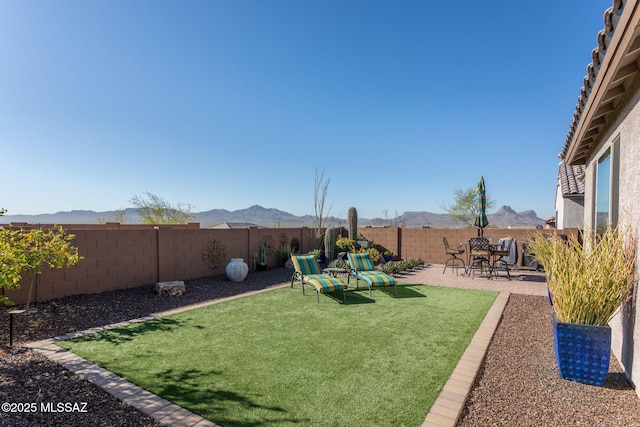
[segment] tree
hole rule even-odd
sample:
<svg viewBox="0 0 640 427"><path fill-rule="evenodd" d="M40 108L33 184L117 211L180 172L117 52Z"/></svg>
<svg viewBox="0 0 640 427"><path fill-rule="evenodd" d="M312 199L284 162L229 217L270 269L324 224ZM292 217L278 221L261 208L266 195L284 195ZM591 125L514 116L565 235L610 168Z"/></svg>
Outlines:
<svg viewBox="0 0 640 427"><path fill-rule="evenodd" d="M47 265L52 268L58 268L69 267L76 264L81 258L78 254L78 249L69 243L76 235L68 234L60 225L46 230L38 229L26 230L5 228L0 230L0 288L11 289L19 289L23 274L30 278L30 285L27 304L27 312L29 308L33 289L37 275L41 274L43 267ZM6 296L0 296L0 302L6 305L13 304Z"/></svg>
<svg viewBox="0 0 640 427"><path fill-rule="evenodd" d="M331 207L327 210L326 215L324 210L328 189L330 182L330 178L325 178L324 173L325 173L324 168L321 172L316 169L315 174L314 201L314 220L315 235L318 247L319 247L322 241L323 231L326 227L325 222L329 214Z"/></svg>
<svg viewBox="0 0 640 427"><path fill-rule="evenodd" d="M473 226L477 211L477 195L475 186L465 190L457 189L454 191L455 197L455 203L452 205L442 207L454 221L465 223L469 226ZM487 196L487 209L492 208L495 204L495 200L490 200Z"/></svg>
<svg viewBox="0 0 640 427"><path fill-rule="evenodd" d="M135 207L137 213L145 224L185 224L194 218L191 213L192 205L183 206L180 202L174 206L160 197L149 192L145 192L146 198L135 195L130 201Z"/></svg>
<svg viewBox="0 0 640 427"><path fill-rule="evenodd" d="M109 217L98 217L98 223L103 224L110 222L125 224L127 220L126 211L126 209L119 209L115 211L114 211L113 215Z"/></svg>

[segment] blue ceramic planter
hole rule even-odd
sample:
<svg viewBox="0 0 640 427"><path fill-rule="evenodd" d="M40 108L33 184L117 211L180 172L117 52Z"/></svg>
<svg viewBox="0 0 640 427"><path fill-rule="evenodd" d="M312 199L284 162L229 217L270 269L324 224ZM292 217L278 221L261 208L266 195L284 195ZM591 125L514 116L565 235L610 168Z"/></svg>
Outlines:
<svg viewBox="0 0 640 427"><path fill-rule="evenodd" d="M608 375L611 345L611 328L607 326L598 326L558 322L555 313L553 317L554 343L557 365L563 379L599 386L603 385Z"/></svg>

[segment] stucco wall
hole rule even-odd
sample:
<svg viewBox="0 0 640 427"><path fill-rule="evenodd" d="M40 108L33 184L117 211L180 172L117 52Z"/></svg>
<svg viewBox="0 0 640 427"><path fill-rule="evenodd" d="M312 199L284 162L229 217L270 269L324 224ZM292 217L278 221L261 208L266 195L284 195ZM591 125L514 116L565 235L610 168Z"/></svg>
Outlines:
<svg viewBox="0 0 640 427"><path fill-rule="evenodd" d="M582 200L578 201L573 199L565 198L567 199L563 199L563 209L564 213L560 224L557 220L556 225L558 229L573 228L578 228L583 229L583 224L584 206Z"/></svg>
<svg viewBox="0 0 640 427"><path fill-rule="evenodd" d="M556 189L555 207L556 215L556 229L561 230L568 228L574 228L583 229L584 217L584 198L577 199L573 198L563 198L561 186L558 182Z"/></svg>
<svg viewBox="0 0 640 427"><path fill-rule="evenodd" d="M597 161L619 137L620 151L619 197L619 224L631 226L637 236L640 236L640 167L640 96L639 81L636 81L635 87L626 98L616 120L609 129L602 143L598 145L588 160L585 180L585 224L593 226L594 216L593 207L594 199L595 165ZM627 375L635 385L640 384L640 320L636 314L640 305L637 296L610 323L612 330L612 351L623 366ZM636 264L640 266L640 256ZM636 391L640 396L640 391L636 387Z"/></svg>

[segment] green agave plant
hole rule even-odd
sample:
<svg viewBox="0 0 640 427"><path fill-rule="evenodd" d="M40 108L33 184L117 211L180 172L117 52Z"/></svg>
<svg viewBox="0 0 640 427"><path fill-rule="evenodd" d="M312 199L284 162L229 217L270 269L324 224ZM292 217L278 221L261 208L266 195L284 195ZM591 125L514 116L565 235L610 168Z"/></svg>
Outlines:
<svg viewBox="0 0 640 427"><path fill-rule="evenodd" d="M571 236L568 241L562 239L556 234L551 235L537 234L528 241L528 249L544 267L551 296L558 321L562 322L605 326L630 296L635 282L635 269L637 242L635 237L628 228L620 229L608 227L601 234L588 229L586 241L580 242L577 235Z"/></svg>
<svg viewBox="0 0 640 427"><path fill-rule="evenodd" d="M345 261L338 259L333 259L328 265L329 268L341 268L345 269L347 268L347 264Z"/></svg>
<svg viewBox="0 0 640 427"><path fill-rule="evenodd" d="M383 264L376 267L379 270L387 274L398 274L411 269L422 266L425 262L421 258L417 258L404 261L394 261Z"/></svg>
<svg viewBox="0 0 640 427"><path fill-rule="evenodd" d="M291 255L295 253L295 249L290 246L283 246L279 248L276 251L277 256L283 260L283 261L287 261L291 256Z"/></svg>

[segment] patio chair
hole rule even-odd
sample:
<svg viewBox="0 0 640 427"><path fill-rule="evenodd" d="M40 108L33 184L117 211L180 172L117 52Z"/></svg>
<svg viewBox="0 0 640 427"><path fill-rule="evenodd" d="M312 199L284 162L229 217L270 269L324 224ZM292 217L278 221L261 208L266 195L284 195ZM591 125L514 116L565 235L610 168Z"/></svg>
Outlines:
<svg viewBox="0 0 640 427"><path fill-rule="evenodd" d="M317 301L319 304L319 293L326 294L337 291L342 291L343 301L346 301L345 289L349 288L345 283L333 277L323 274L320 266L314 255L292 255L291 258L295 270L292 276L291 283L291 288L293 288L294 281L298 280L301 282L303 296L305 293L305 285L313 287L316 292Z"/></svg>
<svg viewBox="0 0 640 427"><path fill-rule="evenodd" d="M375 269L368 253L353 253L349 252L347 255L350 268L347 278L347 283L349 283L349 277L356 277L356 289L359 289L359 281L362 280L368 285L370 297L373 286L374 287L380 287L393 286L395 295L397 297L397 281L391 276Z"/></svg>
<svg viewBox="0 0 640 427"><path fill-rule="evenodd" d="M486 264L489 279L491 278L492 270L492 266L490 261L491 257L491 248L489 239L485 237L472 237L469 241L470 261L469 268L472 279L475 277L475 271L479 268L481 274Z"/></svg>
<svg viewBox="0 0 640 427"><path fill-rule="evenodd" d="M501 246L497 249L492 251L493 259L492 265L494 273L497 269L497 267L502 267L506 271L508 280L511 280L509 269L510 266L517 270L517 246L516 239L511 237L506 237L499 240Z"/></svg>
<svg viewBox="0 0 640 427"><path fill-rule="evenodd" d="M445 262L445 266L443 271L443 275L445 272L447 267L450 267L452 269L456 268L456 275L458 275L459 264L461 263L463 268L466 272L466 266L465 261L457 256L465 253L465 249L460 247L454 248L450 247L447 238L443 236L442 240L445 247L445 252L449 257Z"/></svg>

